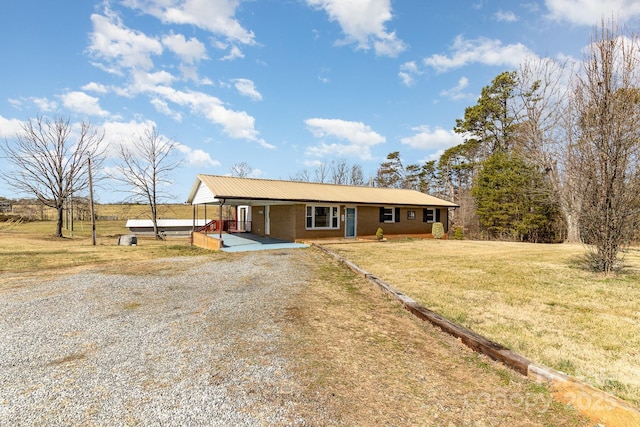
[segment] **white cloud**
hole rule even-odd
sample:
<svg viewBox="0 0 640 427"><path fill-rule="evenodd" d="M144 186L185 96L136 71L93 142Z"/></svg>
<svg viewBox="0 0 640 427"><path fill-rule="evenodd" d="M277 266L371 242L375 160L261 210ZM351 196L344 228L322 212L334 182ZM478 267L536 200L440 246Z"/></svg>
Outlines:
<svg viewBox="0 0 640 427"><path fill-rule="evenodd" d="M545 0L545 4L549 12L548 18L559 21L567 21L579 25L587 25L591 26L599 24L603 18L608 19L613 16L621 22L625 22L635 17L640 16L640 3L636 0Z"/></svg>
<svg viewBox="0 0 640 427"><path fill-rule="evenodd" d="M340 144L336 143L328 144L323 141L320 146L307 148L307 153L313 155L321 157L328 155L353 156L366 160L372 159L370 148L375 145L382 143L386 141L385 137L375 132L367 125L361 122L346 121L339 119L332 119L312 118L304 121L312 135L317 138L335 138L346 141L346 144Z"/></svg>
<svg viewBox="0 0 640 427"><path fill-rule="evenodd" d="M413 148L432 151L443 150L460 144L464 142L462 136L450 130L446 130L438 127L432 130L430 126L425 125L412 128L415 134L409 137L402 138L401 142Z"/></svg>
<svg viewBox="0 0 640 427"><path fill-rule="evenodd" d="M239 58L243 58L245 57L244 53L240 50L240 48L236 46L232 46L230 50L229 54L221 58L222 61L230 61Z"/></svg>
<svg viewBox="0 0 640 427"><path fill-rule="evenodd" d="M166 86L157 86L147 89L156 95L176 104L184 107L188 107L193 111L204 116L210 121L223 127L223 132L233 138L240 139L244 139L256 142L266 148L275 148L259 137L259 132L254 128L255 118L243 111L236 111L226 108L221 100L213 96L201 92L193 91L179 91L173 88Z"/></svg>
<svg viewBox="0 0 640 427"><path fill-rule="evenodd" d="M181 144L177 144L176 147L185 157L186 163L190 166L199 168L208 167L217 167L221 166L220 162L211 158L210 154L200 149L192 149L185 145Z"/></svg>
<svg viewBox="0 0 640 427"><path fill-rule="evenodd" d="M182 122L182 115L178 112L171 110L171 109L166 101L157 98L153 98L150 102L158 112L167 116L171 117L178 122Z"/></svg>
<svg viewBox="0 0 640 427"><path fill-rule="evenodd" d="M235 87L241 95L246 96L252 99L257 101L262 100L262 96L257 90L253 81L248 79L240 78L233 80Z"/></svg>
<svg viewBox="0 0 640 427"><path fill-rule="evenodd" d="M188 40L185 39L184 35L180 34L172 34L162 37L162 43L179 56L186 63L191 64L207 58L205 45L195 38L192 38Z"/></svg>
<svg viewBox="0 0 640 427"><path fill-rule="evenodd" d="M345 39L342 43L356 43L358 49L368 50L372 47L377 55L394 57L406 49L405 43L397 37L395 32L388 32L385 23L392 19L391 0L363 0L355 1L333 0L306 0L307 4L318 9L323 9L328 15L330 20L338 23L345 35Z"/></svg>
<svg viewBox="0 0 640 427"><path fill-rule="evenodd" d="M99 99L86 94L86 93L78 91L72 91L61 95L62 102L65 107L70 110L76 112L88 115L104 117L109 115L109 113L101 108L99 104Z"/></svg>
<svg viewBox="0 0 640 427"><path fill-rule="evenodd" d="M472 98L474 95L470 93L464 93L464 89L468 87L469 82L468 78L463 76L459 79L458 83L455 87L441 91L440 95L448 98L455 101L465 99Z"/></svg>
<svg viewBox="0 0 640 427"><path fill-rule="evenodd" d="M122 68L130 68L148 70L153 67L152 55L160 55L164 49L158 40L139 31L132 30L124 26L120 18L109 10L105 10L106 16L96 14L90 15L93 23L93 31L90 36L89 52L99 60L106 61L100 66L106 71L117 74L122 74Z"/></svg>
<svg viewBox="0 0 640 427"><path fill-rule="evenodd" d="M5 138L10 139L14 138L23 131L24 122L17 119L7 119L0 115L0 138L4 139Z"/></svg>
<svg viewBox="0 0 640 427"><path fill-rule="evenodd" d="M536 55L524 45L520 43L505 45L499 40L486 38L482 37L474 40L466 40L461 36L457 36L454 40L451 50L452 52L451 56L436 54L424 59L425 64L432 67L439 72L443 72L451 69L465 66L471 63L480 63L493 66L506 66L517 67L526 57L535 57Z"/></svg>
<svg viewBox="0 0 640 427"><path fill-rule="evenodd" d="M138 9L159 19L164 23L193 25L236 43L250 45L255 44L253 32L246 30L235 17L236 10L241 3L237 0L126 0L122 2L128 7Z"/></svg>
<svg viewBox="0 0 640 427"><path fill-rule="evenodd" d="M30 99L38 107L40 111L45 112L55 111L58 107L58 104L54 101L52 101L46 98L42 98L34 97Z"/></svg>
<svg viewBox="0 0 640 427"><path fill-rule="evenodd" d="M422 74L422 71L418 67L415 61L404 62L400 67L401 72L397 73L401 80L403 85L410 87L415 84L415 77Z"/></svg>
<svg viewBox="0 0 640 427"><path fill-rule="evenodd" d="M104 122L101 127L104 131L104 142L106 149L106 153L107 157L114 158L118 156L118 149L123 143L125 146L133 143L140 135L144 135L145 131L156 126L156 123L150 120L139 122L133 120L129 122Z"/></svg>
<svg viewBox="0 0 640 427"><path fill-rule="evenodd" d="M81 87L81 90L94 92L104 94L108 92L108 88L105 85L94 82L91 82Z"/></svg>
<svg viewBox="0 0 640 427"><path fill-rule="evenodd" d="M500 10L494 14L495 19L500 22L510 22L508 23L517 22L518 18L513 11L504 11Z"/></svg>

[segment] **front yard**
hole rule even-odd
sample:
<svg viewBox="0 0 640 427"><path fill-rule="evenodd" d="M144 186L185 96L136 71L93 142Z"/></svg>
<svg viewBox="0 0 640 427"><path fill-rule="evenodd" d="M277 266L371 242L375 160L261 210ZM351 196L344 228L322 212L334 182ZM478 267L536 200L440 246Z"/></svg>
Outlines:
<svg viewBox="0 0 640 427"><path fill-rule="evenodd" d="M543 245L497 242L422 240L404 240L367 244L344 244L326 245L332 250L399 289L426 307L512 349L533 361L567 373L601 389L625 399L637 406L640 402L640 274L640 249L632 249L626 255L627 271L614 277L605 277L582 270L575 261L586 249L579 245Z"/></svg>

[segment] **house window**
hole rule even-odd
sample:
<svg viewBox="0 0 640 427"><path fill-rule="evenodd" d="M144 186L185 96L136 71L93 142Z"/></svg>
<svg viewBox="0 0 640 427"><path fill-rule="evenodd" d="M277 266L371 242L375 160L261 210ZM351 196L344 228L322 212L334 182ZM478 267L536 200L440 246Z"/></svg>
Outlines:
<svg viewBox="0 0 640 427"><path fill-rule="evenodd" d="M416 218L416 212L412 210L408 210L410 211L407 211L407 219L410 220L415 220Z"/></svg>
<svg viewBox="0 0 640 427"><path fill-rule="evenodd" d="M439 222L440 218L439 211L438 209L434 209L427 208L423 209L423 222L433 223L434 222Z"/></svg>
<svg viewBox="0 0 640 427"><path fill-rule="evenodd" d="M338 210L339 212L338 206L322 206L308 205L306 208L306 229L338 229L339 225L338 218L339 220Z"/></svg>
<svg viewBox="0 0 640 427"><path fill-rule="evenodd" d="M391 207L384 207L382 209L381 222L386 222L391 223L395 222L395 209Z"/></svg>

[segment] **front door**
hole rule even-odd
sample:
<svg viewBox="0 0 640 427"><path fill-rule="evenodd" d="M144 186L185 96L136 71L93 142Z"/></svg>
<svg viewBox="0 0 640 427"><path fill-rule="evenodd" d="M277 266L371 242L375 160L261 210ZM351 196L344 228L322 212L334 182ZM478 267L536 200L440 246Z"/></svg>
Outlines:
<svg viewBox="0 0 640 427"><path fill-rule="evenodd" d="M242 232L247 231L247 226L246 228L247 221L247 217L248 207L242 206L238 208L237 230Z"/></svg>
<svg viewBox="0 0 640 427"><path fill-rule="evenodd" d="M356 207L347 207L345 210L345 238L352 238L356 237Z"/></svg>

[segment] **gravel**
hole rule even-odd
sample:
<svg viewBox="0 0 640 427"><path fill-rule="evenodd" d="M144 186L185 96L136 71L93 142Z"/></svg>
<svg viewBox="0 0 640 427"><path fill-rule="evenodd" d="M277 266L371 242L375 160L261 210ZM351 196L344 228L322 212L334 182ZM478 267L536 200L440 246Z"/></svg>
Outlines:
<svg viewBox="0 0 640 427"><path fill-rule="evenodd" d="M37 425L203 425L215 426L312 425L318 423L297 415L296 406L309 403L292 373L293 362L285 354L281 327L288 304L303 289L309 272L307 251L292 250L275 252L252 252L222 260L187 258L163 260L165 264L183 262L180 273L131 276L88 272L39 283L26 281L0 291L0 426Z"/></svg>

